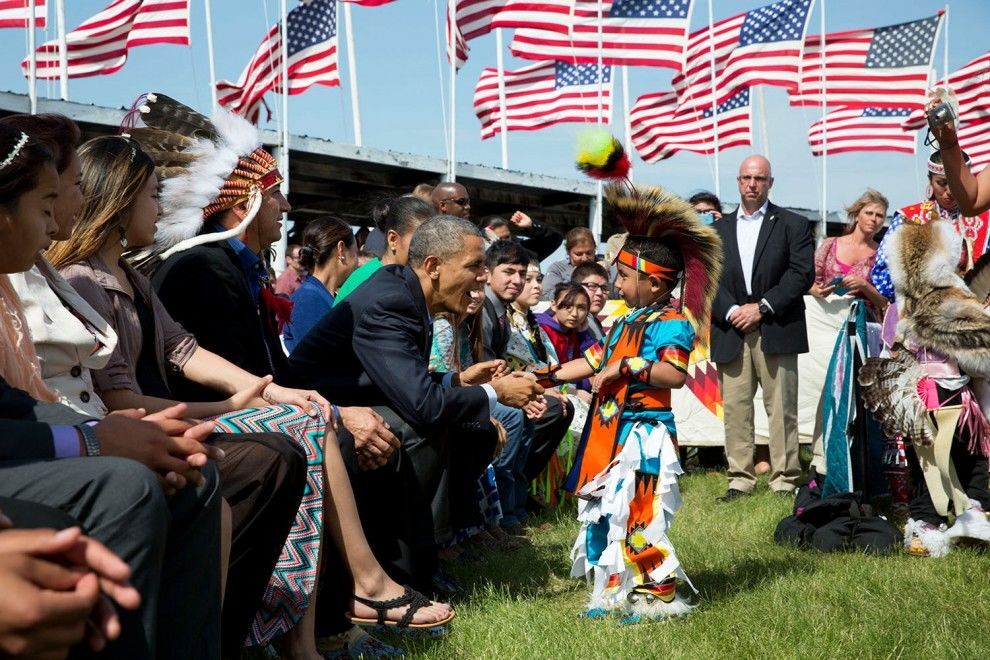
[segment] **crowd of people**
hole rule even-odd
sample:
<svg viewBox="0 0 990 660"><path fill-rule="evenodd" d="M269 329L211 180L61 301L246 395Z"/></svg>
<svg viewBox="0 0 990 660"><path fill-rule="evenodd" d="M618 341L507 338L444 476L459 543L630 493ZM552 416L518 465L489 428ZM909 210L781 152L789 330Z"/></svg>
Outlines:
<svg viewBox="0 0 990 660"><path fill-rule="evenodd" d="M928 199L900 210L878 245L889 205L882 193L867 189L849 208L846 232L815 244L808 220L769 201L774 178L769 160L751 155L738 169L739 208L729 213L706 191L685 200L659 189L612 184L605 195L621 232L601 246L585 227L562 233L525 213L473 218L469 192L459 183L428 185L376 201L364 236L332 215L309 221L276 279L267 260L289 207L276 163L250 124L224 112L209 120L163 94L142 97L120 134L81 142L80 128L60 114L0 118L0 592L0 655L142 658L239 657L243 646L271 646L283 658L398 656L403 651L373 636L381 629L444 635L456 615L449 601L463 593L449 562L477 559L479 546L509 553L530 543L530 517L568 492L576 496L580 531L572 553L572 574L590 580L589 619L619 613L627 623L687 614L697 601L667 533L681 502L676 481L682 470L670 390L685 386L692 351L709 345L724 403L727 504L751 494L766 471L770 490L789 499L803 482L797 426L798 355L809 350L804 297L851 296L850 319L872 330L864 335L862 397L880 426L891 499L907 510L904 545L911 554L941 556L959 536L990 541L986 376L990 376L987 253L990 202L947 132L930 160ZM838 342L825 388L808 481L848 489L849 411L837 403L850 388L853 358ZM760 446L754 432L754 399L759 385L769 421L770 437ZM567 258L541 266L562 245ZM899 403L914 394L913 417Z"/></svg>

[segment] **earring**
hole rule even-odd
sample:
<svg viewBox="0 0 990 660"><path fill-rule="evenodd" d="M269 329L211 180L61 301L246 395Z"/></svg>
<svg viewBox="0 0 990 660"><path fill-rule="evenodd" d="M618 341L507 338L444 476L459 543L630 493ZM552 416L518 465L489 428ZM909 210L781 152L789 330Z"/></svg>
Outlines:
<svg viewBox="0 0 990 660"><path fill-rule="evenodd" d="M932 185L929 183L926 188L926 190L925 195L926 199L932 199L934 193Z"/></svg>
<svg viewBox="0 0 990 660"><path fill-rule="evenodd" d="M126 232L123 227L119 227L118 229L120 237L119 240L121 246L126 249L129 243L126 237Z"/></svg>

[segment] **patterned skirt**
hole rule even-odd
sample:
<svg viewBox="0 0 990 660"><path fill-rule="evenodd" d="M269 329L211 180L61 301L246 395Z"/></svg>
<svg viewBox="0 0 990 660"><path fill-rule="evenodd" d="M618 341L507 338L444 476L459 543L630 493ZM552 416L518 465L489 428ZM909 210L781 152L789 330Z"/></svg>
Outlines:
<svg viewBox="0 0 990 660"><path fill-rule="evenodd" d="M261 606L254 619L246 644L251 645L267 644L275 637L286 633L296 625L308 608L318 575L318 557L322 532L324 491L323 444L328 424L321 414L311 417L297 406L275 405L262 408L245 409L220 416L212 420L218 433L234 434L271 432L284 434L300 445L306 453L307 467L306 486L300 507L265 592Z"/></svg>

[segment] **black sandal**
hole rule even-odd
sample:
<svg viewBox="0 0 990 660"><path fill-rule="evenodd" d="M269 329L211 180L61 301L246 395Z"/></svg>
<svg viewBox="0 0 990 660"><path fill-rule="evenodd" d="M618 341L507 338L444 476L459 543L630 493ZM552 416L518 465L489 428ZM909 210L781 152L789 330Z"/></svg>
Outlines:
<svg viewBox="0 0 990 660"><path fill-rule="evenodd" d="M412 619L417 611L432 604L432 601L417 591L406 586L403 595L390 600L378 601L368 599L352 594L353 599L377 611L377 619L370 619L357 617L352 614L348 614L348 618L353 624L365 626L379 626L391 629L401 629L428 630L444 626L456 617L453 611L444 619L435 622L418 624L412 623ZM389 609L409 606L398 622L386 619L386 614Z"/></svg>

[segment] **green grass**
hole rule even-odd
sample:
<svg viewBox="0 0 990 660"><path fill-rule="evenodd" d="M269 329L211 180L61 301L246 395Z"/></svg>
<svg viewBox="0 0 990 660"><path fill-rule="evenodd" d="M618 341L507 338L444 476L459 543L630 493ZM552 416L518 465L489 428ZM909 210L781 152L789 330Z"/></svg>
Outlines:
<svg viewBox="0 0 990 660"><path fill-rule="evenodd" d="M469 596L456 604L458 615L446 639L402 642L413 658L576 658L580 659L685 657L701 658L990 658L990 640L985 623L990 601L990 553L960 548L944 559L922 559L902 555L875 558L857 554L824 554L776 546L772 535L777 522L790 512L791 502L762 489L754 496L719 506L713 499L725 490L725 474L712 472L687 475L680 481L684 500L671 535L683 567L700 592L701 604L689 617L668 622L622 626L617 620L593 621L578 618L588 593L582 579L569 578L569 554L577 529L572 506L563 506L530 532L535 545L510 554L487 553L481 564L458 566L455 572L469 590Z"/></svg>

